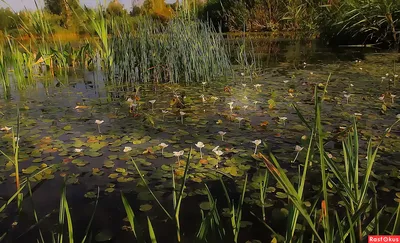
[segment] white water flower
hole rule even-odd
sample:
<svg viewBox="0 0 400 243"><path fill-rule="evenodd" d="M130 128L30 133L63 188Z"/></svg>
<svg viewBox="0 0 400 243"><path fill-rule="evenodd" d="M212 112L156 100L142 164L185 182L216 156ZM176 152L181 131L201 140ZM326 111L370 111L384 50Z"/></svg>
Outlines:
<svg viewBox="0 0 400 243"><path fill-rule="evenodd" d="M248 97L246 96L243 97L244 100L248 100Z"/></svg>
<svg viewBox="0 0 400 243"><path fill-rule="evenodd" d="M216 168L220 167L219 166L220 156L224 154L223 153L220 149L219 151L218 148L220 146L218 146L214 148L213 151L216 155L217 157L218 163L217 161Z"/></svg>
<svg viewBox="0 0 400 243"><path fill-rule="evenodd" d="M258 145L261 144L261 140L257 139L259 140L250 141L255 144L255 147L254 154L256 154Z"/></svg>
<svg viewBox="0 0 400 243"><path fill-rule="evenodd" d="M297 152L295 157L293 161L292 162L292 163L295 162L298 157L299 154L303 149L304 148L298 145L295 146L295 151Z"/></svg>
<svg viewBox="0 0 400 243"><path fill-rule="evenodd" d="M182 150L180 151L174 151L173 154L176 158L177 156L178 164L180 167L180 155L181 157L184 153L184 151Z"/></svg>
<svg viewBox="0 0 400 243"><path fill-rule="evenodd" d="M350 85L351 87L355 87L354 86L351 82Z"/></svg>
<svg viewBox="0 0 400 243"><path fill-rule="evenodd" d="M213 152L217 151L219 148L219 146L217 146L213 148L212 151Z"/></svg>
<svg viewBox="0 0 400 243"><path fill-rule="evenodd" d="M253 101L255 107L253 108L257 109L257 104L260 102L258 101Z"/></svg>
<svg viewBox="0 0 400 243"><path fill-rule="evenodd" d="M249 107L246 105L242 107L244 108L243 109L245 110Z"/></svg>
<svg viewBox="0 0 400 243"><path fill-rule="evenodd" d="M213 105L215 105L215 103L219 98L215 96L213 96L210 98L213 102Z"/></svg>
<svg viewBox="0 0 400 243"><path fill-rule="evenodd" d="M362 116L362 113L354 113L355 116Z"/></svg>
<svg viewBox="0 0 400 243"><path fill-rule="evenodd" d="M245 76L245 75L242 71L241 76Z"/></svg>
<svg viewBox="0 0 400 243"><path fill-rule="evenodd" d="M203 93L205 90L205 85L208 83L206 82L202 82Z"/></svg>
<svg viewBox="0 0 400 243"><path fill-rule="evenodd" d="M162 151L161 150L162 154L163 156L163 150L170 145L166 144L167 143L161 143L157 146L161 147Z"/></svg>
<svg viewBox="0 0 400 243"><path fill-rule="evenodd" d="M74 151L75 152L77 153L81 153L83 150L84 149L75 148Z"/></svg>
<svg viewBox="0 0 400 243"><path fill-rule="evenodd" d="M126 146L126 148L125 146L123 152L126 152L124 153L131 151L132 151L132 147L130 147Z"/></svg>
<svg viewBox="0 0 400 243"><path fill-rule="evenodd" d="M169 146L168 144L164 143L160 143L158 146L162 148L165 148Z"/></svg>
<svg viewBox="0 0 400 243"><path fill-rule="evenodd" d="M245 118L239 117L238 117L235 119L239 121L239 129L240 127L241 121Z"/></svg>
<svg viewBox="0 0 400 243"><path fill-rule="evenodd" d="M233 113L233 103L235 102L228 102L227 104L229 105L231 113Z"/></svg>
<svg viewBox="0 0 400 243"><path fill-rule="evenodd" d="M289 82L289 80L285 80L283 81L285 84Z"/></svg>
<svg viewBox="0 0 400 243"><path fill-rule="evenodd" d="M95 120L96 125L97 123L98 128L98 132L101 133L100 126L103 122L104 124L104 120Z"/></svg>
<svg viewBox="0 0 400 243"><path fill-rule="evenodd" d="M133 99L129 97L127 100L128 103L134 103L134 100Z"/></svg>
<svg viewBox="0 0 400 243"><path fill-rule="evenodd" d="M349 103L349 99L351 95L352 94L344 94L344 96L346 99L347 105Z"/></svg>
<svg viewBox="0 0 400 243"><path fill-rule="evenodd" d="M379 97L380 102L381 101L384 101L385 97L385 95L383 95Z"/></svg>
<svg viewBox="0 0 400 243"><path fill-rule="evenodd" d="M394 103L394 99L396 96L397 95L391 94L392 103Z"/></svg>
<svg viewBox="0 0 400 243"><path fill-rule="evenodd" d="M7 132L11 130L13 128L5 126L0 129L2 131L6 131Z"/></svg>
<svg viewBox="0 0 400 243"><path fill-rule="evenodd" d="M245 89L247 85L248 84L243 83L242 82L242 85Z"/></svg>
<svg viewBox="0 0 400 243"><path fill-rule="evenodd" d="M199 98L202 98L203 105L206 101L204 94L203 94L199 96L201 97Z"/></svg>
<svg viewBox="0 0 400 243"><path fill-rule="evenodd" d="M184 154L184 150L182 150L177 152L175 151L173 152L174 156L179 157L177 156L182 156Z"/></svg>
<svg viewBox="0 0 400 243"><path fill-rule="evenodd" d="M15 137L13 138L14 142L19 142L20 140L20 138L19 137Z"/></svg>
<svg viewBox="0 0 400 243"><path fill-rule="evenodd" d="M203 142L198 142L194 145L197 147L201 149L202 148L205 146Z"/></svg>
<svg viewBox="0 0 400 243"><path fill-rule="evenodd" d="M149 100L149 103L151 103L152 111L153 113L154 111L154 103L157 101L155 100Z"/></svg>
<svg viewBox="0 0 400 243"><path fill-rule="evenodd" d="M261 87L261 84L256 84L253 86L257 89Z"/></svg>
<svg viewBox="0 0 400 243"><path fill-rule="evenodd" d="M279 117L279 120L283 122L283 123L285 127L285 123L287 119L287 117Z"/></svg>
<svg viewBox="0 0 400 243"><path fill-rule="evenodd" d="M223 142L224 140L224 135L227 133L223 131L219 131L218 134L221 136L222 140Z"/></svg>
<svg viewBox="0 0 400 243"><path fill-rule="evenodd" d="M201 149L205 146L203 142L198 142L194 145L199 148L200 152L200 156L202 160L202 153Z"/></svg>
<svg viewBox="0 0 400 243"><path fill-rule="evenodd" d="M298 152L302 151L302 150L305 148L298 145L295 146L295 151Z"/></svg>
<svg viewBox="0 0 400 243"><path fill-rule="evenodd" d="M182 111L180 111L181 121L182 125L184 120L183 117L186 113Z"/></svg>
<svg viewBox="0 0 400 243"><path fill-rule="evenodd" d="M224 155L222 154L224 153L220 150L215 150L217 151L212 151L218 156Z"/></svg>

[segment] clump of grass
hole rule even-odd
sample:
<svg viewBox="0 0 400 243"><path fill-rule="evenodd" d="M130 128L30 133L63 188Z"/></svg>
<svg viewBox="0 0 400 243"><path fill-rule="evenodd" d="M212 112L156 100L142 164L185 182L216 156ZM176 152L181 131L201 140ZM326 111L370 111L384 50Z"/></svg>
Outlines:
<svg viewBox="0 0 400 243"><path fill-rule="evenodd" d="M137 26L135 34L133 34L129 31L120 31L119 35L114 37L111 42L113 53L114 66L117 82L122 82L126 81L133 82L171 82L176 83L178 82L195 83L207 82L216 77L222 75L228 70L230 66L227 53L224 46L222 36L215 31L212 26L194 19L182 17L176 17L169 22L164 26L157 22L148 18L141 18Z"/></svg>
<svg viewBox="0 0 400 243"><path fill-rule="evenodd" d="M179 191L175 181L175 173L172 167L172 177L173 189L172 193L173 205L173 213L170 213L162 204L151 189L149 185L143 176L142 173L133 159L131 160L143 183L155 200L159 206L163 211L169 220L173 220L176 230L177 241L181 243L182 234L181 230L180 217L180 212L182 201L184 194L185 185L188 178L191 154L192 150L190 150L186 164ZM139 234L140 230L139 225L135 221L135 217L133 211L123 194L121 194L122 200L126 211L128 216L129 221L131 225L133 233L139 242L142 242L143 236ZM150 220L148 218L149 233L153 243L156 237L155 236L152 225Z"/></svg>
<svg viewBox="0 0 400 243"><path fill-rule="evenodd" d="M299 114L301 118L311 130L311 135L303 170L297 189L289 179L277 160L270 152L269 157L259 154L270 172L282 186L290 201L291 209L289 215L285 239L289 243L295 238L303 238L304 230L296 234L295 227L299 219L310 228L313 234L312 241L325 242L362 242L370 234L394 234L399 224L399 210L393 213L391 220L384 225L380 221L385 205L379 210L376 199L376 191L371 181L371 176L373 167L379 147L386 135L400 120L398 120L385 131L385 135L374 150L371 139L368 143L366 167L361 167L359 157L359 141L356 120L354 120L352 129L349 133L347 138L343 141L344 171L340 170L324 149L324 136L321 121L321 108L323 97L319 97L316 88L315 93L315 115L314 124L310 124L305 121L304 117ZM303 194L305 187L305 182L310 160L315 152L319 155L321 180L322 184L321 194L310 210L306 210ZM333 189L338 194L344 203L345 215L340 215L330 202L328 192ZM321 205L320 211L315 210L317 204ZM266 225L275 235L276 233L270 226ZM331 185L329 190L327 184Z"/></svg>

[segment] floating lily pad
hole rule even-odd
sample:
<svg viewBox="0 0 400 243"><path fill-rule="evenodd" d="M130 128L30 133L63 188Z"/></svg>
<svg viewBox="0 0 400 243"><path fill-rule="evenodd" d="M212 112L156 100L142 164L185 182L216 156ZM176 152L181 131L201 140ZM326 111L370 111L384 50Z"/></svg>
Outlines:
<svg viewBox="0 0 400 243"><path fill-rule="evenodd" d="M67 131L71 131L72 130L72 126L71 125L67 125L63 127L63 130Z"/></svg>
<svg viewBox="0 0 400 243"><path fill-rule="evenodd" d="M96 235L95 237L95 241L98 242L105 242L109 241L113 238L113 234L111 230L105 229L107 230L103 230Z"/></svg>
<svg viewBox="0 0 400 243"><path fill-rule="evenodd" d="M115 188L109 188L111 187L107 188L106 187L105 192L110 193L114 192L115 190Z"/></svg>
<svg viewBox="0 0 400 243"><path fill-rule="evenodd" d="M89 191L91 192L87 192L84 196L86 198L92 199L97 197L97 194L95 192Z"/></svg>
<svg viewBox="0 0 400 243"><path fill-rule="evenodd" d="M207 202L203 202L199 204L199 207L203 210L210 210L211 209L211 205L210 202L206 201Z"/></svg>
<svg viewBox="0 0 400 243"><path fill-rule="evenodd" d="M28 168L24 169L22 169L23 174L31 174L40 169L39 168L38 166L29 166Z"/></svg>
<svg viewBox="0 0 400 243"><path fill-rule="evenodd" d="M113 168L115 164L113 161L105 161L103 165L103 167L109 168Z"/></svg>
<svg viewBox="0 0 400 243"><path fill-rule="evenodd" d="M143 204L142 206L141 204L139 210L143 212L146 212L152 209L152 205L148 204Z"/></svg>

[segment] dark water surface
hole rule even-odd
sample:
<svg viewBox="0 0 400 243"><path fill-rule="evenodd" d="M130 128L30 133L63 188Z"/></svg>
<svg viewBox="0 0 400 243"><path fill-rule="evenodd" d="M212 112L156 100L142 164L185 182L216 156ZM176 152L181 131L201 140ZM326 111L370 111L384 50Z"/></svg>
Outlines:
<svg viewBox="0 0 400 243"><path fill-rule="evenodd" d="M210 187L213 195L221 201L221 208L226 207L216 172L217 168L232 178L227 180L233 198L238 197L246 172L250 173L245 208L261 216L261 211L257 204L257 176L264 170L262 162L252 157L255 146L251 141L258 139L266 142L291 177L297 174L298 165L304 162L305 150L301 151L296 162L291 162L296 156L295 145L305 146L302 136L311 134L298 117L291 104L295 103L309 122L313 117L313 94L315 85L325 84L331 74L323 109L322 120L329 139L324 147L341 163L341 141L335 137L342 127L349 127L356 113L363 114L357 116L362 146L360 160L365 163L365 143L371 137L375 142L396 119L399 110L400 84L393 67L400 62L398 54L368 49L333 49L319 46L316 41L273 41L255 37L253 44L256 55L256 64L253 75L239 65L232 76L209 82L205 85L181 86L175 84L141 85L139 91L140 99L135 114L129 112L129 104L125 101L134 94L134 87L116 87L105 82L103 72L71 71L69 77L39 78L37 85L22 91L11 90L10 99L0 101L1 113L0 126L15 126L18 106L21 114L20 141L20 165L23 176L31 176L44 167L55 166L30 180L36 185L33 200L39 219L45 218L39 225L48 240L58 220L58 208L63 181L67 183L67 197L71 210L77 241L81 239L94 207L96 191L100 187L100 199L92 229L94 234L108 230L113 237L112 242L127 242L133 239L132 233L123 228L130 223L122 220L126 215L120 199L120 190L125 192L135 212L145 227L147 214L151 217L159 242L173 242L175 236L173 224L165 222L166 217L149 195L139 179L130 157L138 164L161 200L168 208L172 208L171 187L171 166L176 168L176 177L182 175L183 165L179 169L172 151L184 150L184 162L191 146L194 150L188 185L182 207L181 220L186 241L191 243L200 223L200 203L206 201L204 182ZM383 144L373 171L382 204L393 205L394 194L400 189L399 164L400 152L399 127L395 127ZM10 225L16 218L15 205L11 205L1 216L0 235L10 229L8 242L36 242L38 227L28 230L34 223L31 198L26 198L17 226L11 229ZM275 189L267 197L270 205L267 209L268 220L278 226L282 220L281 209L287 205L288 200L275 193L283 192L272 179L269 185ZM6 201L15 191L13 169L3 155L0 161L0 197ZM254 223L244 229L240 241L253 240L270 241L271 234L246 212L243 219ZM313 166L307 185L311 196L320 189L318 166ZM12 152L12 133L1 132L0 148L8 155ZM170 105L175 93L184 97L184 108L180 109ZM202 150L204 159L201 164L199 150L194 144L200 141L206 145ZM224 152L219 161L212 149L217 145ZM140 212L139 206L150 203L153 207L149 212ZM104 120L100 135L95 120ZM168 144L161 156L160 142ZM218 131L226 132L223 142ZM183 125L179 111L185 112ZM164 118L161 110L169 110ZM156 100L152 109L149 100ZM350 94L348 104L344 94ZM266 152L262 143L258 149ZM128 152L124 152L125 147L133 148ZM233 102L231 113L228 102ZM214 104L211 96L218 97ZM239 127L238 117L243 118ZM384 100L378 98L386 93ZM233 48L236 40L231 40Z"/></svg>

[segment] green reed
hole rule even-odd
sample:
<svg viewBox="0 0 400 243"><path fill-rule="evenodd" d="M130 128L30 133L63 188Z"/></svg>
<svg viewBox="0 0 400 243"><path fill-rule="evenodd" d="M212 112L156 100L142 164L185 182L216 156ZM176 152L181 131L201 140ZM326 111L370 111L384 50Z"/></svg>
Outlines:
<svg viewBox="0 0 400 243"><path fill-rule="evenodd" d="M359 157L360 150L356 119L353 123L353 126L348 135L343 141L344 171L339 168L324 149L324 135L321 123L322 116L321 107L325 92L319 97L315 88L315 113L314 124L305 121L304 117L299 114L301 120L312 130L302 175L297 190L289 179L275 157L270 153L268 157L260 154L270 172L281 185L288 196L291 206L286 233L285 241L290 242L295 238L303 238L304 231L296 233L295 228L300 214L304 223L310 228L313 233L312 239L321 242L362 242L370 234L395 234L400 220L399 212L400 204L397 211L393 213L390 221L384 225L379 222L386 205L379 210L376 199L376 191L371 181L371 175L379 147L386 136L396 124L400 122L400 118L387 129L381 141L373 149L372 140L368 141L367 150L366 167L361 165ZM307 171L309 170L309 163L312 159L315 151L319 158L319 162L322 186L321 193L322 200L317 199L310 211L306 209L303 195ZM328 194L333 190L341 198L344 203L345 212L340 214L330 201ZM321 206L319 213L314 209L319 202ZM322 236L319 229L321 226L323 231ZM266 227L276 234L271 227ZM329 218L333 217L335 221Z"/></svg>
<svg viewBox="0 0 400 243"><path fill-rule="evenodd" d="M7 98L8 96L7 94L9 93L10 85L10 81L8 71L8 64L7 62L5 53L4 48L2 44L0 44L0 81L2 85L4 94L4 97Z"/></svg>
<svg viewBox="0 0 400 243"><path fill-rule="evenodd" d="M121 31L111 41L116 79L118 83L129 81L130 82L171 82L175 83L182 82L188 83L203 82L209 82L214 78L223 75L225 70L229 67L228 56L223 43L222 36L215 31L210 25L193 19L181 17L177 17L169 21L165 26L157 22L148 18L144 18L140 19L137 25L136 31L133 35L130 31Z"/></svg>

